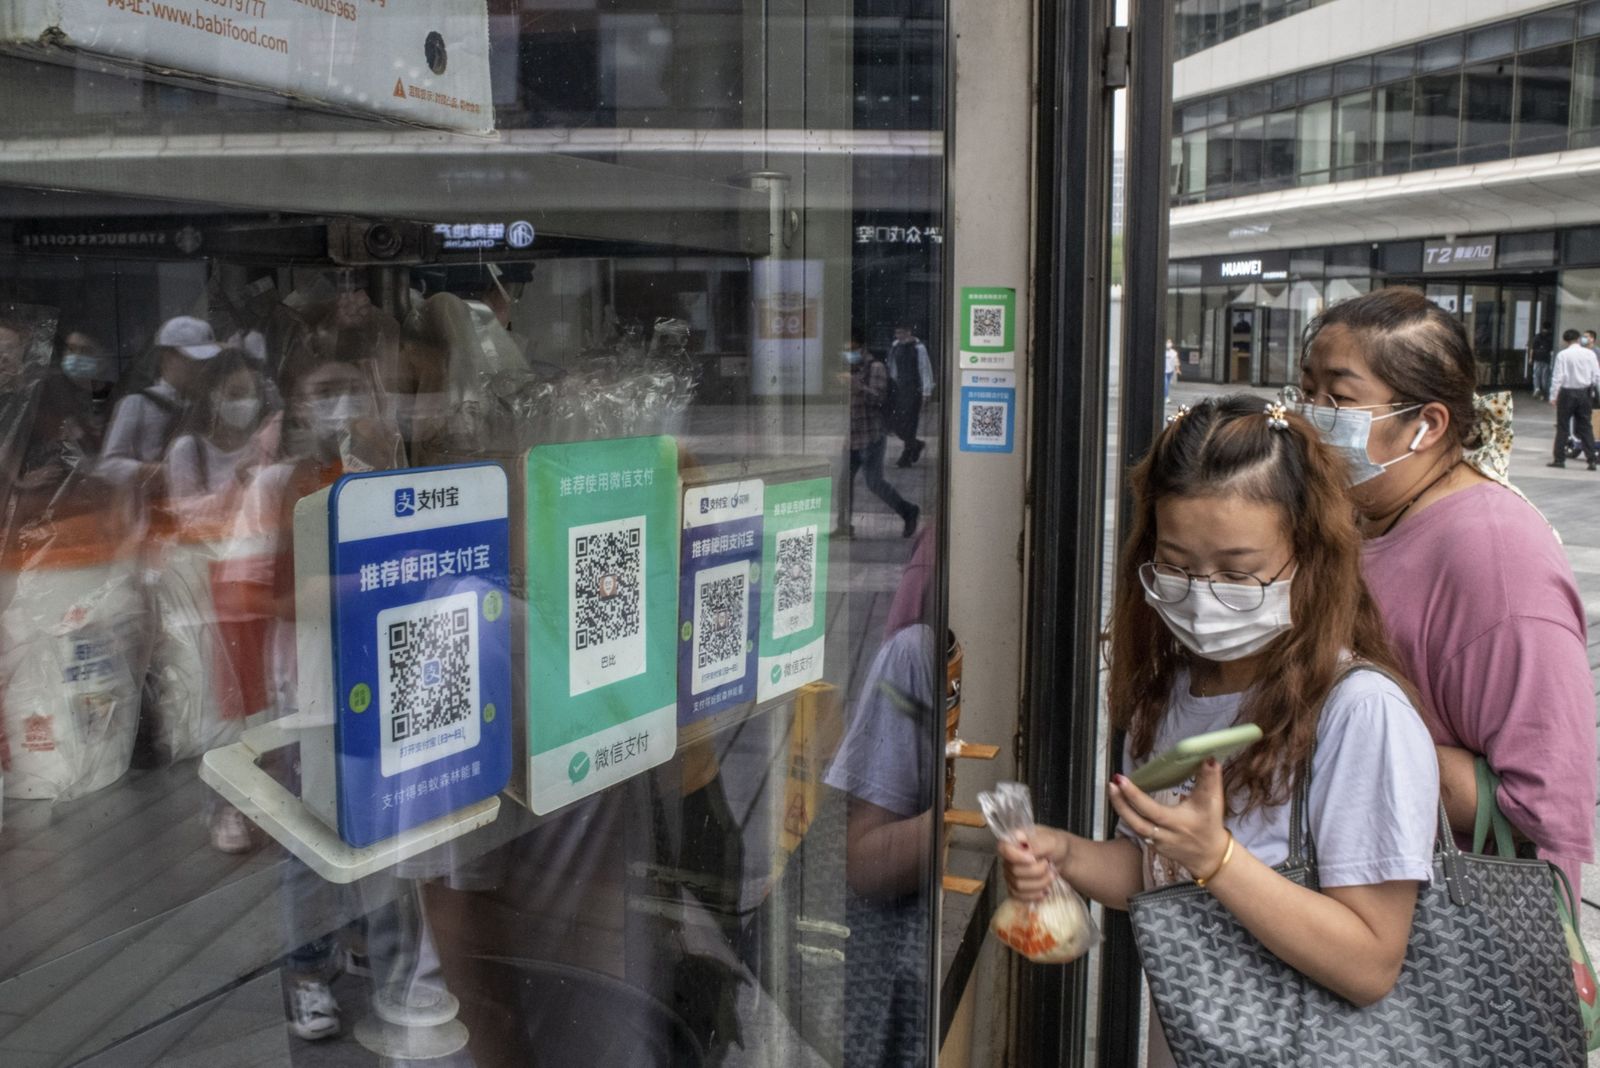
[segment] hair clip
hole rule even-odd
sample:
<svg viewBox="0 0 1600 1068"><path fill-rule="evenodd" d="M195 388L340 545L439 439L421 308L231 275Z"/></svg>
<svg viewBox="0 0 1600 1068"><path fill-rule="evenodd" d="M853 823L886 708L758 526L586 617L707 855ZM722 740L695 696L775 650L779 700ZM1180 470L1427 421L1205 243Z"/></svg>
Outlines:
<svg viewBox="0 0 1600 1068"><path fill-rule="evenodd" d="M1172 426L1189 414L1191 410L1188 405L1179 405L1175 412L1167 417L1165 422L1167 426Z"/></svg>
<svg viewBox="0 0 1600 1068"><path fill-rule="evenodd" d="M1270 402L1265 407L1265 413L1270 427L1276 430L1286 430L1290 427L1287 419L1288 409L1282 402Z"/></svg>

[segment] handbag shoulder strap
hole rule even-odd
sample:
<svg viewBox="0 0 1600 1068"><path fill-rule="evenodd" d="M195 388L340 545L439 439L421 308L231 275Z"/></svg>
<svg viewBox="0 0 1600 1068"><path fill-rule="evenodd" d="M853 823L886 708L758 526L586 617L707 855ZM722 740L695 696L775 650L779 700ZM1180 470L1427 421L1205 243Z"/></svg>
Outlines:
<svg viewBox="0 0 1600 1068"><path fill-rule="evenodd" d="M1313 750L1302 766L1295 785L1290 814L1290 846L1287 867L1308 867L1315 873L1316 857L1314 837L1309 822L1309 791L1315 747L1313 742ZM1435 856L1443 862L1446 882L1452 901L1459 906L1471 903L1473 894L1462 867L1462 853L1456 845L1442 797L1438 803L1435 849ZM1373 671L1397 683L1392 674L1381 666L1352 658L1343 668L1330 687L1324 705L1336 689L1353 674L1362 670ZM1480 803L1484 792L1480 787ZM1509 842L1509 823L1506 837Z"/></svg>

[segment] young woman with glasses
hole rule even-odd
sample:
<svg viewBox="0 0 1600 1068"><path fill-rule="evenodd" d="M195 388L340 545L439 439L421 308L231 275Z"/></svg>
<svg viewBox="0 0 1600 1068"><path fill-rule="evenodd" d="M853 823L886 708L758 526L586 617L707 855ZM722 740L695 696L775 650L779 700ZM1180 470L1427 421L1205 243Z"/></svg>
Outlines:
<svg viewBox="0 0 1600 1068"><path fill-rule="evenodd" d="M1122 832L1107 843L1040 826L1021 846L999 846L1013 896L1029 900L1043 895L1056 871L1079 891L1115 909L1142 890L1193 878L1225 905L1269 950L1311 979L1357 1004L1371 1004L1392 990L1405 954L1419 883L1431 877L1439 787L1432 742L1399 678L1377 609L1361 578L1361 539L1347 501L1343 462L1304 418L1244 396L1208 401L1176 415L1133 475L1136 514L1119 571L1110 631L1110 704L1113 726L1128 732L1122 767L1130 770L1183 739L1238 724L1256 723L1265 737L1223 767L1209 761L1188 784L1150 796L1119 774L1109 790ZM1301 887L1273 870L1288 854L1290 802L1296 774L1311 760L1308 822L1315 841L1321 891ZM1172 1063L1158 1026L1152 1026L1152 1065Z"/></svg>
<svg viewBox="0 0 1600 1068"><path fill-rule="evenodd" d="M1414 291L1389 287L1334 306L1307 328L1299 408L1350 462L1352 497L1364 532L1364 571L1402 665L1416 685L1438 750L1442 789L1457 834L1471 835L1478 800L1473 760L1481 754L1501 779L1496 800L1527 848L1559 865L1577 889L1583 862L1592 859L1596 784L1595 686L1588 659L1585 609L1566 555L1545 519L1507 483L1508 413L1475 400L1476 362L1461 322Z"/></svg>

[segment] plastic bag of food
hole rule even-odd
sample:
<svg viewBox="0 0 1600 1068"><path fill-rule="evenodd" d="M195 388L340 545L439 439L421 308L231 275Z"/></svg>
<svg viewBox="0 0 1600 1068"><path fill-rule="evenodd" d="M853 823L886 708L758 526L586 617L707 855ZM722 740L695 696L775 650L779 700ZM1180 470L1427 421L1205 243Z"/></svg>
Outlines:
<svg viewBox="0 0 1600 1068"><path fill-rule="evenodd" d="M1081 896L1058 875L1042 900L1022 902L1009 898L1002 904L991 921L991 928L1001 941L1036 963L1065 963L1080 957L1100 941L1101 934ZM1031 831L1035 824L1029 789L1021 783L1001 782L993 790L980 793L977 797L987 824L999 840L1015 843L1019 833Z"/></svg>

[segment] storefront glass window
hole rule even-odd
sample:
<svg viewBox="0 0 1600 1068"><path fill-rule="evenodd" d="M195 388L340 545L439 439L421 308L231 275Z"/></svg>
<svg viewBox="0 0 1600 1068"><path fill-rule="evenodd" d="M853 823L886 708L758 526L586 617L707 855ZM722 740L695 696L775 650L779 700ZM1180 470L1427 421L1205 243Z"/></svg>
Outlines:
<svg viewBox="0 0 1600 1068"><path fill-rule="evenodd" d="M289 4L269 22L235 4L199 29L160 5L113 4L77 25L74 6L12 0L0 25L0 355L0 862L7 874L0 956L0 1064L263 1064L263 1050L316 1042L305 1063L377 1063L375 1050L459 1052L453 1063L696 1066L784 1057L830 1065L931 1062L947 643L938 617L946 379L943 6L917 2L857 18L852 8L570 1ZM1011 336L1001 304L981 324Z"/></svg>
<svg viewBox="0 0 1600 1068"><path fill-rule="evenodd" d="M1269 116L1266 123L1266 151L1265 180L1269 188L1292 183L1296 173L1295 162L1297 127L1297 117L1295 111L1282 111Z"/></svg>

